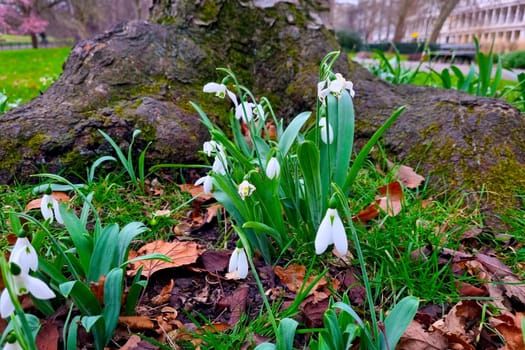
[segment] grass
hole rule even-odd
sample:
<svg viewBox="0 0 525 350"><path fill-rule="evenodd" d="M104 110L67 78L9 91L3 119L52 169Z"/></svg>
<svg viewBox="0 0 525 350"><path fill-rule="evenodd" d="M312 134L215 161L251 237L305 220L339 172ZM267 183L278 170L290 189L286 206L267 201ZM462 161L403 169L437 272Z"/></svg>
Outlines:
<svg viewBox="0 0 525 350"><path fill-rule="evenodd" d="M8 50L0 51L0 63L0 91L8 96L9 102L13 103L18 101L19 104L26 102L36 97L47 89L59 76L62 72L62 67L71 49L69 48L45 48L47 49Z"/></svg>

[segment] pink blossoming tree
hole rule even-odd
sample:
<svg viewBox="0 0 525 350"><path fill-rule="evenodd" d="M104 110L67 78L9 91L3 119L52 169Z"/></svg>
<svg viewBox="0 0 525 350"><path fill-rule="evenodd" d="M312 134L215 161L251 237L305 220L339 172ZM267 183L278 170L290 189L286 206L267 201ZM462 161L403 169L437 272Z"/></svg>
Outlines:
<svg viewBox="0 0 525 350"><path fill-rule="evenodd" d="M0 0L0 33L5 33L23 35L30 35L33 47L37 49L38 43L37 38L37 34L43 32L49 23L43 19L38 15L35 0Z"/></svg>

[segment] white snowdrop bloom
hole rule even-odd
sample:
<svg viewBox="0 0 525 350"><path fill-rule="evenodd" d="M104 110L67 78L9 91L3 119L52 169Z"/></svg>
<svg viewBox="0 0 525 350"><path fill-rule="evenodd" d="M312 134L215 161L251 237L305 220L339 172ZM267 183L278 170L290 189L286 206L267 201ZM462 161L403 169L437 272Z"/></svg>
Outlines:
<svg viewBox="0 0 525 350"><path fill-rule="evenodd" d="M203 92L210 93L215 93L216 96L221 98L225 98L226 93L234 104L236 107L238 104L236 94L227 89L227 88L225 84L220 84L213 82L211 82L206 84L203 88Z"/></svg>
<svg viewBox="0 0 525 350"><path fill-rule="evenodd" d="M318 83L318 96L320 100L324 103L325 97L330 93L337 97L339 97L344 89L347 89L349 93L352 98L355 96L355 92L353 88L353 84L351 81L347 81L340 73L336 73L334 80L327 79Z"/></svg>
<svg viewBox="0 0 525 350"><path fill-rule="evenodd" d="M248 274L248 262L246 253L244 248L236 248L233 252L230 258L229 263L228 272L231 273L236 271L240 279L241 278L246 278Z"/></svg>
<svg viewBox="0 0 525 350"><path fill-rule="evenodd" d="M348 248L348 243L345 229L341 219L336 209L329 208L321 222L316 235L315 242L315 246L316 254L322 254L330 244L334 244L337 252L341 255L346 255Z"/></svg>
<svg viewBox="0 0 525 350"><path fill-rule="evenodd" d="M28 238L24 237L19 237L16 242L11 252L9 261L17 264L22 270L27 272L32 271L36 271L38 267L38 257L36 252L34 248L31 244Z"/></svg>
<svg viewBox="0 0 525 350"><path fill-rule="evenodd" d="M28 293L32 294L35 298L43 300L54 298L55 294L45 282L28 274L28 271L24 271L22 267L14 263L10 263L11 267L11 273L7 278L7 283L14 287L15 293L20 296ZM5 287L0 296L0 316L3 318L7 318L16 310L9 295L7 287L6 289Z"/></svg>
<svg viewBox="0 0 525 350"><path fill-rule="evenodd" d="M63 221L59 209L59 205L58 201L54 198L52 194L45 193L42 198L40 207L42 215L45 220L49 219L52 223L55 217L58 223L63 224Z"/></svg>
<svg viewBox="0 0 525 350"><path fill-rule="evenodd" d="M326 144L330 144L332 143L334 138L334 134L332 126L328 123L326 117L322 117L324 118L320 118L319 123L321 140Z"/></svg>
<svg viewBox="0 0 525 350"><path fill-rule="evenodd" d="M245 180L241 182L241 183L238 187L238 192L242 199L243 200L245 200L245 198L251 195L256 189L257 188L246 180Z"/></svg>
<svg viewBox="0 0 525 350"><path fill-rule="evenodd" d="M280 165L277 159L278 158L272 157L268 162L267 166L266 167L266 174L268 178L273 179L279 176L280 174Z"/></svg>
<svg viewBox="0 0 525 350"><path fill-rule="evenodd" d="M213 179L211 176L207 175L198 179L195 183L196 186L202 185L203 187L203 193L206 194L210 194L212 193L213 185Z"/></svg>

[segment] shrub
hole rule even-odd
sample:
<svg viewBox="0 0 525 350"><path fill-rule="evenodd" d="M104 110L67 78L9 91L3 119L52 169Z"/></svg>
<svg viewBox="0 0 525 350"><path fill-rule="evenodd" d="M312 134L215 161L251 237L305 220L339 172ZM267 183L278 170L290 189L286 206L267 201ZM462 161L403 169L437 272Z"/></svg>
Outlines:
<svg viewBox="0 0 525 350"><path fill-rule="evenodd" d="M505 54L502 58L503 66L507 68L512 68L525 69L525 51L515 51Z"/></svg>
<svg viewBox="0 0 525 350"><path fill-rule="evenodd" d="M357 52L361 49L363 42L361 37L359 33L348 31L341 31L336 33L337 38L341 47L347 51Z"/></svg>

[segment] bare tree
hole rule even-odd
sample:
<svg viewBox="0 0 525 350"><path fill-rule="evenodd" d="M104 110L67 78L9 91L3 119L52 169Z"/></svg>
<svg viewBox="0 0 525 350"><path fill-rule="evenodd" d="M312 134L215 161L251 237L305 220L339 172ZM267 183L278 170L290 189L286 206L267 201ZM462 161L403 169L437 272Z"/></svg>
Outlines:
<svg viewBox="0 0 525 350"><path fill-rule="evenodd" d="M458 4L461 0L438 0L439 6L439 11L431 33L426 43L432 43L436 42L442 28L446 20L454 9Z"/></svg>
<svg viewBox="0 0 525 350"><path fill-rule="evenodd" d="M393 38L393 42L398 42L402 41L405 35L406 27L406 20L409 15L416 9L416 0L399 0L398 2L396 11L393 13L397 13L397 20L396 24Z"/></svg>

